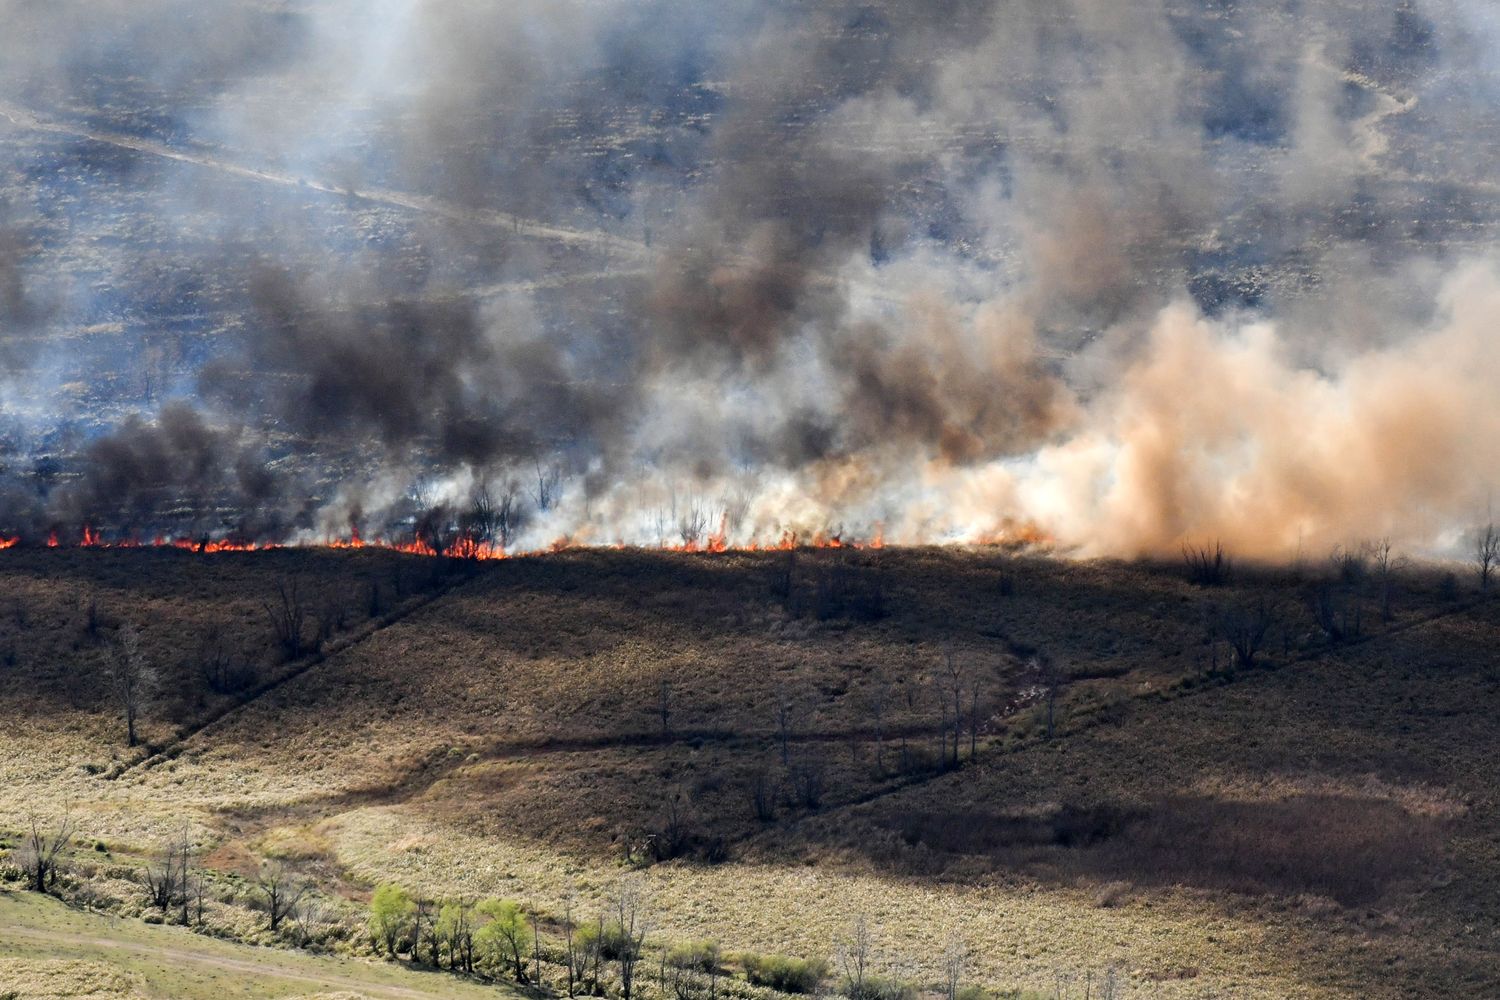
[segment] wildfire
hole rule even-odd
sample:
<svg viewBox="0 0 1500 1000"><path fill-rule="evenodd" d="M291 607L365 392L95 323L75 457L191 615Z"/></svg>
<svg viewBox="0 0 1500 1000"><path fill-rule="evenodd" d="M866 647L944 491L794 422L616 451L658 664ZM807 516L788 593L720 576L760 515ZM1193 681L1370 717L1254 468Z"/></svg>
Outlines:
<svg viewBox="0 0 1500 1000"><path fill-rule="evenodd" d="M536 555L592 546L588 540L563 535L544 548L511 552L497 542L460 534L439 538L416 533L411 539L367 538L353 525L347 537L329 537L320 541L281 543L206 536L158 536L148 542L134 538L106 539L100 531L86 524L76 542L63 541L57 528L48 532L45 545L50 548L71 547L96 549L169 548L198 553L251 552L290 548L377 549L427 557L444 556L468 560L495 561L518 555ZM869 539L847 539L842 532L816 531L808 537L787 529L774 541L731 542L726 522L712 532L680 543L662 543L656 547L663 551L690 553L765 552L804 549L832 549L877 550L885 548L884 529L879 527ZM1048 544L1052 539L1032 524L1010 524L977 540L975 544L1011 547ZM23 536L0 536L0 550L23 546ZM618 540L606 547L623 549L634 547Z"/></svg>

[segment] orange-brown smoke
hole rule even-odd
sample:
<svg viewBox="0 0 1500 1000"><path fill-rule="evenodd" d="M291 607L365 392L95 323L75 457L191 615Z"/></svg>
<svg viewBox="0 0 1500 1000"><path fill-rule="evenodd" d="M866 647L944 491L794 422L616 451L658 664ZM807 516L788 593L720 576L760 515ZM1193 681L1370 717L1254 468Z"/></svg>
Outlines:
<svg viewBox="0 0 1500 1000"><path fill-rule="evenodd" d="M1082 552L1128 555L1174 551L1182 543L1218 538L1239 554L1275 559L1292 557L1297 551L1384 535L1412 548L1439 549L1484 517L1500 454L1500 402L1494 382L1500 363L1495 321L1500 318L1500 269L1477 263L1455 272L1442 290L1439 319L1429 329L1395 346L1359 353L1329 372L1298 366L1274 324L1210 322L1188 305L1173 305L1158 314L1143 353L1111 391L1094 401L1081 428L1022 463L998 485L997 503L1010 504Z"/></svg>

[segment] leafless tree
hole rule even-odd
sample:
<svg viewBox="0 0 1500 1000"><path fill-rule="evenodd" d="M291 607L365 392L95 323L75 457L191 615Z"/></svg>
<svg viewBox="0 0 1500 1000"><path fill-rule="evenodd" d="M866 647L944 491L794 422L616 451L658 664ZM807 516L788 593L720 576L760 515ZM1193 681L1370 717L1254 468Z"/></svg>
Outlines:
<svg viewBox="0 0 1500 1000"><path fill-rule="evenodd" d="M460 533L452 512L446 504L436 504L420 512L414 527L415 538L432 550L433 554L440 557L454 554L457 547Z"/></svg>
<svg viewBox="0 0 1500 1000"><path fill-rule="evenodd" d="M139 632L133 624L125 623L118 630L107 664L107 679L109 688L125 719L127 732L127 745L133 747L137 745L136 723L140 714L150 703L157 689L157 674L142 650Z"/></svg>
<svg viewBox="0 0 1500 1000"><path fill-rule="evenodd" d="M948 937L943 956L943 966L945 978L944 985L945 1000L957 1000L962 978L966 970L968 957L967 947L961 938L954 934Z"/></svg>
<svg viewBox="0 0 1500 1000"><path fill-rule="evenodd" d="M295 923L298 946L305 948L317 941L320 935L333 921L333 911L326 901L318 897L310 896L299 903L294 909L291 916Z"/></svg>
<svg viewBox="0 0 1500 1000"><path fill-rule="evenodd" d="M564 960L566 976L566 995L570 998L575 998L583 973L580 960L584 949L580 945L578 930L575 919L575 900L570 892L563 897L563 910L561 922L564 940Z"/></svg>
<svg viewBox="0 0 1500 1000"><path fill-rule="evenodd" d="M1037 655L1035 663L1044 701L1046 738L1050 740L1055 736L1056 707L1059 696L1066 683L1066 674L1058 660L1044 650Z"/></svg>
<svg viewBox="0 0 1500 1000"><path fill-rule="evenodd" d="M644 952L644 942L649 930L649 921L645 896L639 882L633 879L626 879L621 884L615 907L615 917L619 934L616 959L619 969L621 1000L631 1000L637 967Z"/></svg>
<svg viewBox="0 0 1500 1000"><path fill-rule="evenodd" d="M664 677L660 680L659 685L657 711L660 719L661 735L664 740L670 736L671 694L670 680Z"/></svg>
<svg viewBox="0 0 1500 1000"><path fill-rule="evenodd" d="M772 594L783 602L783 606L790 611L792 607L795 590L797 558L796 549L788 549L778 561L773 573L771 586Z"/></svg>
<svg viewBox="0 0 1500 1000"><path fill-rule="evenodd" d="M231 694L254 684L254 672L249 665L235 659L228 647L220 630L214 626L204 637L199 647L198 658L204 682L211 691L220 694Z"/></svg>
<svg viewBox="0 0 1500 1000"><path fill-rule="evenodd" d="M329 595L323 602L317 617L317 628L315 645L319 646L333 639L336 634L345 628L348 614L347 609L339 598Z"/></svg>
<svg viewBox="0 0 1500 1000"><path fill-rule="evenodd" d="M1380 606L1382 621L1389 622L1393 617L1393 593L1395 577L1407 563L1404 557L1395 555L1390 537L1384 537L1365 543L1364 549L1374 572L1376 581L1380 589Z"/></svg>
<svg viewBox="0 0 1500 1000"><path fill-rule="evenodd" d="M867 708L873 723L876 743L876 767L879 772L884 773L884 751L885 720L891 696L891 685L889 679L877 667L877 671L867 695Z"/></svg>
<svg viewBox="0 0 1500 1000"><path fill-rule="evenodd" d="M1335 545L1331 552L1329 562L1334 577L1343 583L1349 585L1356 585L1363 582L1368 572L1367 550L1365 546L1350 547Z"/></svg>
<svg viewBox="0 0 1500 1000"><path fill-rule="evenodd" d="M468 537L477 542L489 542L495 540L498 532L499 501L491 489L489 482L485 480L476 485L471 493L469 507L464 517L463 530Z"/></svg>
<svg viewBox="0 0 1500 1000"><path fill-rule="evenodd" d="M977 756L977 735L980 725L981 684L979 676L975 675L970 678L969 689L969 728L970 760L975 760Z"/></svg>
<svg viewBox="0 0 1500 1000"><path fill-rule="evenodd" d="M805 756L799 763L789 769L788 778L791 798L795 804L808 809L818 809L822 803L825 785L825 768L822 760L815 757Z"/></svg>
<svg viewBox="0 0 1500 1000"><path fill-rule="evenodd" d="M849 997L863 998L865 983L873 957L874 943L874 934L866 915L862 913L855 918L848 934L838 945L837 958L845 976Z"/></svg>
<svg viewBox="0 0 1500 1000"><path fill-rule="evenodd" d="M518 487L513 481L496 493L486 479L477 485L471 495L469 508L464 517L461 527L464 536L477 543L497 543L503 549L508 548L519 525Z"/></svg>
<svg viewBox="0 0 1500 1000"><path fill-rule="evenodd" d="M1356 593L1349 587L1342 587L1331 581L1323 581L1312 586L1307 595L1307 603L1316 623L1332 643L1357 638L1362 630L1362 605Z"/></svg>
<svg viewBox="0 0 1500 1000"><path fill-rule="evenodd" d="M708 511L695 500L690 500L688 507L682 514L678 521L677 529L683 545L690 548L698 544L704 537L709 521Z"/></svg>
<svg viewBox="0 0 1500 1000"><path fill-rule="evenodd" d="M1253 601L1246 601L1227 606L1219 613L1219 626L1234 653L1234 664L1241 669L1249 669L1253 667L1274 619L1273 608L1263 596Z"/></svg>
<svg viewBox="0 0 1500 1000"><path fill-rule="evenodd" d="M163 846L154 859L148 862L144 874L149 902L165 913L175 905L180 905L182 922L187 924L190 899L190 880L192 853L192 841L185 826L181 831Z"/></svg>
<svg viewBox="0 0 1500 1000"><path fill-rule="evenodd" d="M951 704L952 712L952 743L951 766L955 768L959 766L960 743L963 726L963 714L962 707L965 678L962 662L950 645L944 651L944 664L943 675L946 683L945 704Z"/></svg>
<svg viewBox="0 0 1500 1000"><path fill-rule="evenodd" d="M493 540L497 541L502 548L508 549L520 528L523 515L520 504L517 484L509 483L500 494L494 510Z"/></svg>
<svg viewBox="0 0 1500 1000"><path fill-rule="evenodd" d="M80 609L82 617L82 627L84 632L91 637L97 637L101 622L101 615L97 593L89 589L80 600Z"/></svg>
<svg viewBox="0 0 1500 1000"><path fill-rule="evenodd" d="M1500 535L1492 521L1476 531L1474 546L1474 560L1482 591L1487 591L1497 564L1500 560Z"/></svg>
<svg viewBox="0 0 1500 1000"><path fill-rule="evenodd" d="M648 836L648 847L654 860L659 862L673 859L682 855L688 846L690 818L680 790L674 792L667 801L659 828Z"/></svg>
<svg viewBox="0 0 1500 1000"><path fill-rule="evenodd" d="M783 766L788 766L790 762L789 744L794 723L794 709L788 696L784 690L777 691L776 717L777 734L780 744L781 761Z"/></svg>
<svg viewBox="0 0 1500 1000"><path fill-rule="evenodd" d="M538 511L545 513L554 507L560 498L561 468L555 464L544 467L538 458L535 462L536 487L532 495Z"/></svg>
<svg viewBox="0 0 1500 1000"><path fill-rule="evenodd" d="M410 506L410 510L419 514L429 510L436 504L438 493L430 479L425 476L419 476L413 480L408 488L406 499Z"/></svg>
<svg viewBox="0 0 1500 1000"><path fill-rule="evenodd" d="M28 886L32 891L46 893L53 883L60 869L60 855L73 836L77 827L70 807L66 808L54 825L46 826L34 812L28 816L28 830L17 853L17 864L25 872Z"/></svg>
<svg viewBox="0 0 1500 1000"><path fill-rule="evenodd" d="M255 886L267 915L269 931L276 933L282 924L295 910L298 904L309 890L308 884L298 878L281 862L271 862L263 865L256 879Z"/></svg>
<svg viewBox="0 0 1500 1000"><path fill-rule="evenodd" d="M276 596L263 604L269 619L275 643L282 653L284 660L289 662L300 658L305 650L304 628L306 617L306 607L297 581L284 578L278 581Z"/></svg>
<svg viewBox="0 0 1500 1000"><path fill-rule="evenodd" d="M760 822L770 822L775 817L776 789L768 774L763 768L753 773L749 781L748 793L753 815Z"/></svg>

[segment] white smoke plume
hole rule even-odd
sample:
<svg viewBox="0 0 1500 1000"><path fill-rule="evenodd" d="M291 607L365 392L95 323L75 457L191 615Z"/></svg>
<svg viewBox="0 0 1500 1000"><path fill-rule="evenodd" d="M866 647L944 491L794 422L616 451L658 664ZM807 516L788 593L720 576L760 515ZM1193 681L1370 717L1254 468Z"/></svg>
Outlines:
<svg viewBox="0 0 1500 1000"><path fill-rule="evenodd" d="M0 0L0 197L0 318L9 370L1 532L35 535L86 520L119 538L164 532L283 539L416 531L440 510L457 522L481 488L516 501L515 547L581 542L773 544L788 535L907 542L1047 540L1067 553L1135 555L1217 538L1241 553L1271 558L1373 535L1440 552L1486 512L1497 445L1486 318L1496 314L1495 101L1494 19L1482 5L1449 1L1171 4L1158 0L889 0L859 3L404 0L145 0L134 4Z"/></svg>

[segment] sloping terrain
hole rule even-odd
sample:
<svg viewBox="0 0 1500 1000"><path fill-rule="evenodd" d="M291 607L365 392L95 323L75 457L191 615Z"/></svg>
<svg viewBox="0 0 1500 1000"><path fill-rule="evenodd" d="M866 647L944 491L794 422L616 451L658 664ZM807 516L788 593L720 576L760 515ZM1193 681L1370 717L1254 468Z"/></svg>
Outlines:
<svg viewBox="0 0 1500 1000"><path fill-rule="evenodd" d="M877 926L877 966L891 975L935 985L949 934L967 940L971 980L996 988L1048 989L1117 967L1139 995L1307 997L1482 995L1495 991L1497 832L1490 775L1500 608L1437 570L1390 580L1389 621L1381 613L1383 583L1369 571L1243 571L1227 586L1193 586L1176 566L1077 563L987 551L932 549L697 555L587 549L469 568L383 553L285 553L224 557L176 553L21 553L0 568L36 607L6 678L7 781L0 830L72 802L83 838L126 867L187 821L226 880L251 874L262 856L287 860L355 914L372 885L389 880L435 898L506 896L556 915L568 896L591 914L635 868L650 901L657 944L709 936L728 949L830 956L860 914ZM372 576L387 580L399 565L411 576L405 612L357 622L284 681L207 704L152 723L159 753L98 770L119 748L118 724L86 681L111 640L85 640L62 609L110 574L136 572L181 621L150 634L175 636L228 613L244 646L273 660L262 594L291 577L356 598ZM1236 665L1230 637L1248 609L1265 607L1265 628L1253 663ZM134 889L116 878L103 894L128 908ZM958 691L958 768L951 767L954 691Z"/></svg>

